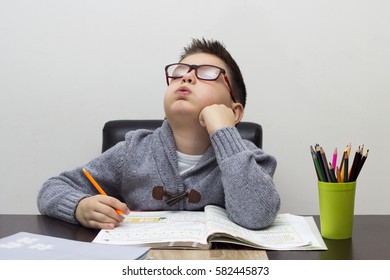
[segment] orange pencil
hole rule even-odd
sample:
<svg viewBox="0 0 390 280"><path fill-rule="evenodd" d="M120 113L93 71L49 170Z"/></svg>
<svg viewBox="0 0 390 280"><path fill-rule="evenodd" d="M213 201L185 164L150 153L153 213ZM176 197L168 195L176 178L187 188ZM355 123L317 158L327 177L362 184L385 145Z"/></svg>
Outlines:
<svg viewBox="0 0 390 280"><path fill-rule="evenodd" d="M88 171L84 168L82 170L84 174L96 189L101 195L103 195L107 196L107 194L105 192L94 179ZM119 215L123 215L123 212L120 210L116 209L116 211Z"/></svg>
<svg viewBox="0 0 390 280"><path fill-rule="evenodd" d="M336 170L337 182L340 183L342 182L341 169L340 171L339 167L336 167Z"/></svg>

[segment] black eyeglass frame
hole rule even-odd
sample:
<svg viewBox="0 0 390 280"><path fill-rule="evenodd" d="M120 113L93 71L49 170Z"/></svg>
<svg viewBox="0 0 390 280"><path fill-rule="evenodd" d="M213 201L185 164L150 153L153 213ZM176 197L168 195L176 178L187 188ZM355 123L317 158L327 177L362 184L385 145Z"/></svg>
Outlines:
<svg viewBox="0 0 390 280"><path fill-rule="evenodd" d="M214 81L218 79L221 74L222 74L227 85L229 90L229 92L233 101L236 102L232 88L228 76L227 78L226 70L220 67L213 65L206 64L198 65L193 65L182 63L175 63L165 66L165 72L167 85L169 86L169 79L174 79L181 78L185 75L179 76L169 76L168 72L168 68L175 65L181 66L180 65L189 66L189 70L185 73L187 73L191 72L194 68L195 72L195 75L198 79L208 81ZM216 78L211 79L207 79L199 77L198 74L198 67L208 66L216 68L220 71Z"/></svg>

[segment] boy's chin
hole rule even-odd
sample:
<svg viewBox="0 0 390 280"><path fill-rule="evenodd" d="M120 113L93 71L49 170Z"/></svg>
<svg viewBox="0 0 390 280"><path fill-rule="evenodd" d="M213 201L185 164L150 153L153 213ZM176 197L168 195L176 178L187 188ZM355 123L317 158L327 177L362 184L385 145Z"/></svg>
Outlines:
<svg viewBox="0 0 390 280"><path fill-rule="evenodd" d="M199 114L180 111L181 112L173 112L169 114L166 114L165 118L167 119L170 124L175 124L173 123L180 124L192 125L198 123L199 123Z"/></svg>
<svg viewBox="0 0 390 280"><path fill-rule="evenodd" d="M183 107L182 105L177 106L175 105L170 107L169 110L165 110L165 114L167 118L172 119L180 118L191 119L196 119L198 118L201 111L199 108L195 108L192 106L187 106L186 103Z"/></svg>

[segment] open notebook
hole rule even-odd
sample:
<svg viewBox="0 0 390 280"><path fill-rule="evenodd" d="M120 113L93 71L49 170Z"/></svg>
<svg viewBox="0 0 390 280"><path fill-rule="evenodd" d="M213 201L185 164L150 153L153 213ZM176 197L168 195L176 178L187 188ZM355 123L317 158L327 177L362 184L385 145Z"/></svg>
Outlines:
<svg viewBox="0 0 390 280"><path fill-rule="evenodd" d="M262 230L248 230L230 221L225 209L210 205L205 207L205 212L182 211L131 212L120 225L112 230L101 230L93 241L94 243L125 245L141 245L156 248L180 248L209 249L214 242L232 243L265 250L328 250L312 217L305 217L288 214L279 214L271 226Z"/></svg>

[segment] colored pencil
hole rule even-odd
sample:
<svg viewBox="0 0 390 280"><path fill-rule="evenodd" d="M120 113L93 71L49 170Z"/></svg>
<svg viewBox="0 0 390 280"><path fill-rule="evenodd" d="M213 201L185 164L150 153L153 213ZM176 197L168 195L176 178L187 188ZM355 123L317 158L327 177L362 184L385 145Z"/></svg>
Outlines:
<svg viewBox="0 0 390 280"><path fill-rule="evenodd" d="M336 147L333 154L332 165L332 167L335 171L336 168L337 160L337 147Z"/></svg>
<svg viewBox="0 0 390 280"><path fill-rule="evenodd" d="M339 166L340 169L340 173L343 169L345 156L347 152L345 151L347 150L344 150L343 155L340 162L340 168Z"/></svg>
<svg viewBox="0 0 390 280"><path fill-rule="evenodd" d="M320 146L318 145L316 145L316 157L317 157L321 172L323 176L322 180L320 181L327 182L328 182L327 177L325 171L324 163L323 162L320 151Z"/></svg>
<svg viewBox="0 0 390 280"><path fill-rule="evenodd" d="M359 148L355 153L354 159L348 177L349 175L349 180L350 182L354 182L356 179L355 180L356 173L359 163L361 159L361 149L359 146Z"/></svg>
<svg viewBox="0 0 390 280"><path fill-rule="evenodd" d="M312 157L315 167L316 172L317 174L318 180L322 181L324 180L323 173L320 166L317 156L317 155L314 150L312 146L311 147L311 151Z"/></svg>
<svg viewBox="0 0 390 280"><path fill-rule="evenodd" d="M331 163L329 161L329 171L331 179L331 182L336 183L337 181L334 169L333 168Z"/></svg>
<svg viewBox="0 0 390 280"><path fill-rule="evenodd" d="M341 169L340 171L339 167L336 167L336 170L337 182L340 183L342 182Z"/></svg>
<svg viewBox="0 0 390 280"><path fill-rule="evenodd" d="M357 171L356 170L355 180L357 180L357 176L358 177L363 166L368 156L369 150L367 150L365 154L360 161Z"/></svg>
<svg viewBox="0 0 390 280"><path fill-rule="evenodd" d="M344 179L343 177L344 181L343 179L344 182L348 182L348 174L349 160L349 156L347 151L346 154L346 155L344 159L344 167L343 165L344 171Z"/></svg>
<svg viewBox="0 0 390 280"><path fill-rule="evenodd" d="M315 155L314 149L311 145L310 148L311 154L315 169L317 177L317 178L320 182L321 179L319 175L319 170L318 172L319 167L318 165L318 161L316 157L314 157Z"/></svg>
<svg viewBox="0 0 390 280"><path fill-rule="evenodd" d="M329 169L325 153L322 147L320 147L320 153L324 168L326 177L328 182L332 182L331 177L329 171Z"/></svg>
<svg viewBox="0 0 390 280"><path fill-rule="evenodd" d="M353 161L352 162L351 149L351 143L346 146L341 159L339 167L337 164L337 146L334 150L333 155L332 162L328 162L323 148L319 144L315 144L314 148L310 145L310 150L316 173L318 180L324 182L338 183L349 182L354 182L356 181L365 162L368 156L369 150L363 155L364 145L359 146L355 153Z"/></svg>

